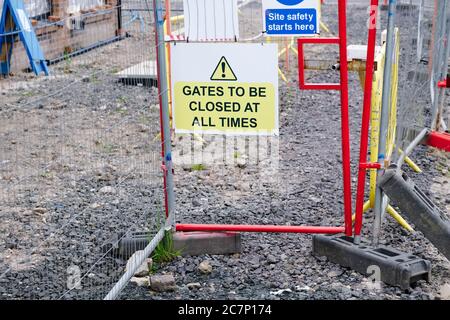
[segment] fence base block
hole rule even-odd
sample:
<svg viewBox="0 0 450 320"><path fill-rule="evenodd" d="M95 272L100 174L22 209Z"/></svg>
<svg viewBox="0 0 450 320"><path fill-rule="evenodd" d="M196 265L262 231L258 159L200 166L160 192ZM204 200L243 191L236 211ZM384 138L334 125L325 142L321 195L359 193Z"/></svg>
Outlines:
<svg viewBox="0 0 450 320"><path fill-rule="evenodd" d="M175 250L181 250L181 254L184 256L191 256L205 254L226 254L241 253L241 237L240 233L234 232L185 232L179 231L174 233L173 238Z"/></svg>
<svg viewBox="0 0 450 320"><path fill-rule="evenodd" d="M396 7L396 11L400 13L414 11L418 9L417 5L413 4L408 4L404 3L406 4L397 4ZM386 11L389 9L389 5L387 4L382 4L379 6L381 11Z"/></svg>
<svg viewBox="0 0 450 320"><path fill-rule="evenodd" d="M390 199L400 208L402 212L429 241L450 261L450 218L436 205L433 202L405 173L398 172L395 167L391 167L380 177L378 184Z"/></svg>
<svg viewBox="0 0 450 320"><path fill-rule="evenodd" d="M362 241L358 244L353 243L353 238L341 235L325 236L316 234L313 238L313 254L320 256L325 256L332 262L339 264L344 267L348 267L366 276L371 276L371 279L378 279L390 285L399 287L404 290L408 289L410 285L420 280L430 281L431 263L414 255L402 252L386 246L372 247L369 244Z"/></svg>

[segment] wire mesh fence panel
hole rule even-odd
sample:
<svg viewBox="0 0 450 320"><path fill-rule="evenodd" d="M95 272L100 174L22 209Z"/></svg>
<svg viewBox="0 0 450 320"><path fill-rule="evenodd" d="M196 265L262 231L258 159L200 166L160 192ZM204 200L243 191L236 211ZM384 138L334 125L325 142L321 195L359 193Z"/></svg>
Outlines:
<svg viewBox="0 0 450 320"><path fill-rule="evenodd" d="M127 1L122 4L110 1L58 1L60 11L38 19L34 28L46 58L50 63L50 76L35 76L23 71L29 64L18 39L14 44L9 76L0 79L1 94L0 103L0 222L0 298L5 299L102 299L125 272L127 260L135 248L125 251L118 245L133 232L143 232L149 242L164 225L165 216L161 162L160 117L156 85L154 22L150 1L140 1L139 19L130 19L129 10L121 10Z"/></svg>
<svg viewBox="0 0 450 320"><path fill-rule="evenodd" d="M401 35L401 43L400 70L398 96L399 109L398 111L397 146L403 150L414 139L423 128L435 128L437 116L441 118L448 114L448 107L445 96L445 90L438 88L438 81L446 79L448 66L448 51L447 40L449 32L448 26L449 8L445 1L414 1L412 5L398 8L396 23L400 29Z"/></svg>
<svg viewBox="0 0 450 320"><path fill-rule="evenodd" d="M179 169L187 173L186 177L176 177L178 184L189 187L176 189L181 198L186 199L179 210L180 218L184 215L189 222L228 223L293 224L318 223L327 224L340 222L342 207L340 132L339 92L316 92L298 90L297 40L286 37L268 37L264 32L262 23L263 17L261 1L238 1L239 35L234 42L277 43L279 52L280 136L270 140L279 148L273 155L277 158L275 171L264 176L263 172L269 172L258 159L253 165L251 156L252 145L257 146L262 144L261 138L234 138L216 136L186 137L177 134L175 150L195 150L211 156L213 150L223 158L210 156L211 162L188 162L179 164ZM397 3L396 25L399 30L400 48L398 101L398 128L396 138L390 137L401 148L405 148L423 126L431 126L433 108L430 83L432 59L435 50L432 39L445 43L443 34L433 29L438 16L447 12L435 7L442 2L430 1L402 1ZM308 82L339 82L339 60L337 46L329 45L308 45L305 52L306 76ZM365 44L367 40L367 28L361 28L362 22L368 22L370 10L366 1L348 1L348 44ZM351 129L352 137L358 134L358 125L362 95L360 84L362 77L353 71L350 76ZM321 37L337 35L337 1L327 1L322 10ZM186 41L186 35L199 26L188 25L183 15L172 13L171 41ZM386 7L379 12L379 28L377 44L382 45L381 33L388 23ZM171 1L171 8L183 8L188 1ZM352 138L352 159L357 159L357 149ZM249 218L244 212L249 207L248 203L254 203L252 213ZM205 9L190 6L189 11L201 12ZM201 6L202 1L191 1L194 5ZM229 159L227 165L220 159ZM322 146L327 146L327 151L322 150ZM252 176L258 176L255 182Z"/></svg>

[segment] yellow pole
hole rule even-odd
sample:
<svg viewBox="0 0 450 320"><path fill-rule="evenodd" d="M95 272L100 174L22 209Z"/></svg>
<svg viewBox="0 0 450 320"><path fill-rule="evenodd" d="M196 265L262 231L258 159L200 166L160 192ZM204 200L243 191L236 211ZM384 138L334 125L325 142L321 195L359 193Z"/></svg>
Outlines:
<svg viewBox="0 0 450 320"><path fill-rule="evenodd" d="M387 206L386 212L394 218L402 227L411 232L414 232L414 229L409 225L407 221L403 219L401 215L390 205ZM363 208L363 212L367 212L370 208L373 208L373 206L370 201L371 200L369 200L364 203ZM353 214L352 217L352 222L354 222L355 218L355 214Z"/></svg>
<svg viewBox="0 0 450 320"><path fill-rule="evenodd" d="M284 74L283 73L280 68L278 68L278 72L283 81L285 81L287 83L288 81Z"/></svg>
<svg viewBox="0 0 450 320"><path fill-rule="evenodd" d="M170 61L171 63L170 56L170 44L166 42L165 46L166 54L166 66L167 66L166 70L167 76L166 75L167 81L168 94L169 114L170 124L172 127L172 106L171 85L171 74L170 70L171 66ZM170 27L168 24L168 20L170 20L166 18L164 22L164 34L167 35L169 34Z"/></svg>
<svg viewBox="0 0 450 320"><path fill-rule="evenodd" d="M278 56L279 57L285 53L287 49L285 46L283 49L279 51Z"/></svg>
<svg viewBox="0 0 450 320"><path fill-rule="evenodd" d="M326 24L322 22L321 17L321 2L319 2L319 10L318 15L320 23L319 24L321 29L325 30L328 33L332 35L333 35L330 31Z"/></svg>
<svg viewBox="0 0 450 320"><path fill-rule="evenodd" d="M184 20L184 15L180 15L172 17L171 16L170 20L172 23L176 23L182 20Z"/></svg>
<svg viewBox="0 0 450 320"><path fill-rule="evenodd" d="M417 173L422 173L422 171L414 162L414 161L407 156L405 158L405 162ZM403 150L399 149L398 150L400 154L403 154Z"/></svg>
<svg viewBox="0 0 450 320"><path fill-rule="evenodd" d="M369 162L374 163L378 162L379 139L380 119L382 98L383 78L385 59L385 45L383 45L380 52L375 59L377 67L376 71L373 72L372 97L370 121L370 158ZM376 184L377 176L377 170L370 170L369 175L370 175L369 182L369 197L371 205L375 203Z"/></svg>
<svg viewBox="0 0 450 320"><path fill-rule="evenodd" d="M412 169L417 173L422 173L422 170L417 166L418 165L414 163L412 159L411 159L407 156L406 158L405 156L405 161L411 168Z"/></svg>
<svg viewBox="0 0 450 320"><path fill-rule="evenodd" d="M414 232L414 230L402 217L391 205L388 205L386 210L388 214L390 214L402 227L411 232Z"/></svg>
<svg viewBox="0 0 450 320"><path fill-rule="evenodd" d="M365 202L363 206L363 212L367 212L371 207L372 209L372 206L370 200L369 200ZM355 214L353 214L352 217L352 222L356 221L355 220Z"/></svg>

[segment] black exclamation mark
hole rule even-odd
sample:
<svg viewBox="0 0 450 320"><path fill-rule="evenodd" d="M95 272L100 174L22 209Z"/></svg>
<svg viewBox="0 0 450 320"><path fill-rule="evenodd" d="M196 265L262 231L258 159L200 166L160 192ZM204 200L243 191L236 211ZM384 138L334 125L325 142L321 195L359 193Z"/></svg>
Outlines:
<svg viewBox="0 0 450 320"><path fill-rule="evenodd" d="M225 62L223 62L221 63L222 73L222 78L225 78L226 77L225 70Z"/></svg>

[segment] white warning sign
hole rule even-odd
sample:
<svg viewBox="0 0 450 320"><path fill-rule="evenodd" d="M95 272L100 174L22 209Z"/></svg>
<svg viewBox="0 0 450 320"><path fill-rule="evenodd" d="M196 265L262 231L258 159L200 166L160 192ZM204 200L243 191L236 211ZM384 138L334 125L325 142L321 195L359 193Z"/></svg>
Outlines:
<svg viewBox="0 0 450 320"><path fill-rule="evenodd" d="M278 135L278 77L277 44L226 44L178 43L171 45L171 67L173 119L175 132L184 133L226 134L235 135Z"/></svg>
<svg viewBox="0 0 450 320"><path fill-rule="evenodd" d="M237 0L183 0L184 22L184 27L185 37L191 41L233 41L239 38L238 9Z"/></svg>
<svg viewBox="0 0 450 320"><path fill-rule="evenodd" d="M211 76L210 80L223 81L236 81L237 79L231 67L225 57L224 55L220 60L213 73Z"/></svg>

